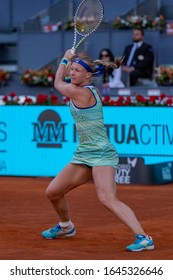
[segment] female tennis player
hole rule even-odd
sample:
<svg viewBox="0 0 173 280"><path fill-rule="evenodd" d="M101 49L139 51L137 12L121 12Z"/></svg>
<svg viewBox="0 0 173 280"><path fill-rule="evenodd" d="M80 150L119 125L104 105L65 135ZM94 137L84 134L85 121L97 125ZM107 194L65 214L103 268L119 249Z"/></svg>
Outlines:
<svg viewBox="0 0 173 280"><path fill-rule="evenodd" d="M42 236L47 239L53 239L61 237L73 237L76 233L76 229L70 218L69 214L67 201L65 195L71 190L93 179L95 186L97 195L99 200L103 206L119 217L122 222L130 229L135 236L134 243L126 247L126 251L134 251L153 250L154 246L152 238L145 233L132 210L116 197L116 189L115 174L119 159L116 149L110 141L104 128L101 96L97 89L91 83L95 70L96 64L102 64L105 62L97 61L93 61L88 57L72 61L75 55L71 50L67 50L64 55L57 70L54 84L56 89L63 95L70 98L70 110L75 123L79 139L79 143L76 151L70 163L52 180L47 189L47 196L51 202L59 218L60 222L52 228L43 232ZM71 62L70 76L71 84L64 82L64 76L66 72L66 67ZM116 63L110 63L111 67L116 68L120 66L120 61L116 60Z"/></svg>

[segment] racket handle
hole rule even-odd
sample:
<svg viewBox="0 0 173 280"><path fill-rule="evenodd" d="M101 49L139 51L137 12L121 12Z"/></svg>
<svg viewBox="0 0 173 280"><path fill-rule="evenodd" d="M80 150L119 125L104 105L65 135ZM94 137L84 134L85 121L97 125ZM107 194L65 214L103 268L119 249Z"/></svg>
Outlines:
<svg viewBox="0 0 173 280"><path fill-rule="evenodd" d="M75 48L73 47L72 46L71 51L74 55L75 51Z"/></svg>

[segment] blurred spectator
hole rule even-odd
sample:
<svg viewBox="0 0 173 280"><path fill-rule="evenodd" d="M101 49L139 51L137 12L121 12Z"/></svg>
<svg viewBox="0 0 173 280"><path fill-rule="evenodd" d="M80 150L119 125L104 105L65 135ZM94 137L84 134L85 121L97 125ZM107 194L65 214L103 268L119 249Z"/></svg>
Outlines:
<svg viewBox="0 0 173 280"><path fill-rule="evenodd" d="M153 50L151 45L144 42L144 31L141 29L137 29L137 28L133 30L132 38L133 40L133 44L126 46L123 55L124 58L122 67L123 77L122 76L123 82L126 78L126 85L133 86L135 86L139 78L152 78L153 72L154 57ZM129 78L129 83L128 85L127 78Z"/></svg>

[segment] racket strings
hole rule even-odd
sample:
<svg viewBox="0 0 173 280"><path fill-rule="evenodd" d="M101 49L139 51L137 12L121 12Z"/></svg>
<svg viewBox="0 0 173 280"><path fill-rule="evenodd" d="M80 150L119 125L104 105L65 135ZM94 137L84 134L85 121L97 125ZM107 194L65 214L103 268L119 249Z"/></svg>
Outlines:
<svg viewBox="0 0 173 280"><path fill-rule="evenodd" d="M88 0L82 2L77 11L74 19L75 21L75 26L77 33L83 36L89 35L95 31L101 22L103 17L103 7L100 1L92 0Z"/></svg>
<svg viewBox="0 0 173 280"><path fill-rule="evenodd" d="M94 32L97 27L97 21L96 23L93 21L89 22L88 20L88 22L80 20L79 18L76 23L76 28L78 33L83 36L87 35L93 32Z"/></svg>

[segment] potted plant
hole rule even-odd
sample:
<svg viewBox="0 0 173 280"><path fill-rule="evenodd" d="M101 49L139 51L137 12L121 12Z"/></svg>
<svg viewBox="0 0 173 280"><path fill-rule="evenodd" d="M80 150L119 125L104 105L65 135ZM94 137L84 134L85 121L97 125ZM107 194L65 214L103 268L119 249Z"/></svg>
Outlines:
<svg viewBox="0 0 173 280"><path fill-rule="evenodd" d="M173 65L168 66L168 65L166 66L162 65L156 69L156 80L158 84L158 85L163 86L173 86Z"/></svg>

